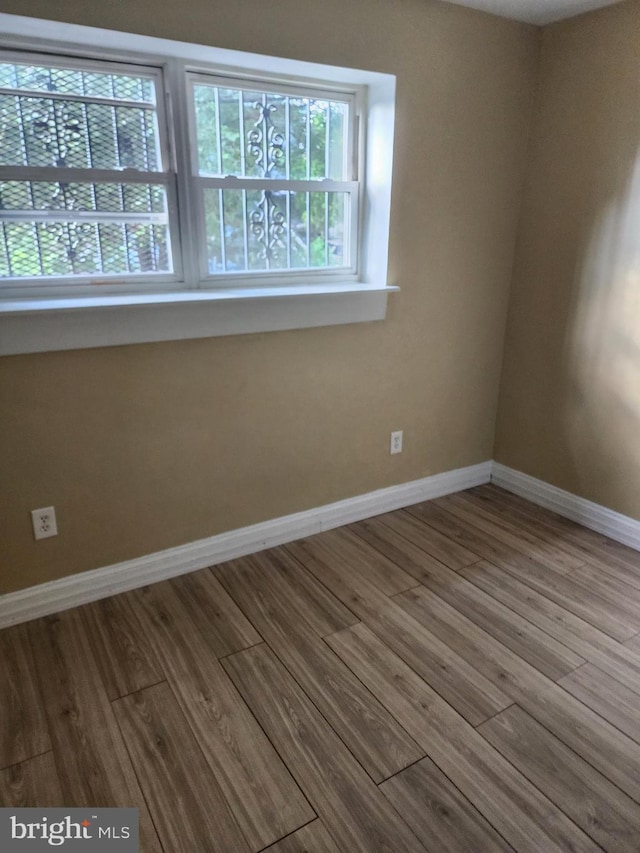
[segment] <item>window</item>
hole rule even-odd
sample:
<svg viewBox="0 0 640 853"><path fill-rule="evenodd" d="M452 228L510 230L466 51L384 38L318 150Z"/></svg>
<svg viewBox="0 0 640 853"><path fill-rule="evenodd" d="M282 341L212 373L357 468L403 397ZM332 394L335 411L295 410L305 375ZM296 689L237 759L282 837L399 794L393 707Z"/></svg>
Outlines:
<svg viewBox="0 0 640 853"><path fill-rule="evenodd" d="M378 320L385 317L388 292L398 289L387 283L395 88L394 75L325 65L0 13L0 355L6 354L234 334Z"/></svg>
<svg viewBox="0 0 640 853"><path fill-rule="evenodd" d="M138 281L175 276L171 235L169 209L175 210L175 182L168 170L166 123L163 114L159 70L111 64L84 62L18 54L0 54L0 157L2 180L0 184L0 277L24 283L121 280Z"/></svg>
<svg viewBox="0 0 640 853"><path fill-rule="evenodd" d="M357 242L358 185L354 180L354 154L355 96L281 86L265 88L255 84L189 74L193 172L200 226L201 256L205 262L200 277L213 279L226 273L243 275L276 271L356 272Z"/></svg>
<svg viewBox="0 0 640 853"><path fill-rule="evenodd" d="M160 68L9 53L0 57L0 278L18 284L135 284L181 280L180 246L198 258L187 286L247 283L294 280L342 279L357 274L359 185L356 180L357 154L355 145L356 93L226 78L182 70L182 86L186 88L189 125L187 152L179 152L175 162L188 163L188 180L170 168L168 129L164 112L164 84ZM195 233L176 214L190 204ZM179 88L170 95L179 101L183 91Z"/></svg>

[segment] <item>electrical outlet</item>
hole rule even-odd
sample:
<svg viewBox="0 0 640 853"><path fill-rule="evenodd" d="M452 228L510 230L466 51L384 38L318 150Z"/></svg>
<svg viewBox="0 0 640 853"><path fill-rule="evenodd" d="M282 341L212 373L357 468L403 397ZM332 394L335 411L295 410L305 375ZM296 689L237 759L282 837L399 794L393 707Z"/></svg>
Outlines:
<svg viewBox="0 0 640 853"><path fill-rule="evenodd" d="M52 506L33 510L31 512L34 537L37 540L58 535L55 513L55 508Z"/></svg>
<svg viewBox="0 0 640 853"><path fill-rule="evenodd" d="M397 454L402 452L403 446L403 430L391 432L390 439L390 454Z"/></svg>

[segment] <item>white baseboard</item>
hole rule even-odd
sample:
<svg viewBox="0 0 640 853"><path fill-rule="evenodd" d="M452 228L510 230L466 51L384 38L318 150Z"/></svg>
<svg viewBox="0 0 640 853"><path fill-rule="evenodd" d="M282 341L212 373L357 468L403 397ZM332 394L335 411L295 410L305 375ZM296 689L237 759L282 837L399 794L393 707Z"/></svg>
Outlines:
<svg viewBox="0 0 640 853"><path fill-rule="evenodd" d="M628 546L640 551L640 521L619 513L501 464L494 462L491 479L493 483L534 503L544 507Z"/></svg>
<svg viewBox="0 0 640 853"><path fill-rule="evenodd" d="M492 461L482 463L371 492L341 501L238 529L116 564L77 574L0 596L0 628L27 621L209 566L373 516L489 482L491 477Z"/></svg>

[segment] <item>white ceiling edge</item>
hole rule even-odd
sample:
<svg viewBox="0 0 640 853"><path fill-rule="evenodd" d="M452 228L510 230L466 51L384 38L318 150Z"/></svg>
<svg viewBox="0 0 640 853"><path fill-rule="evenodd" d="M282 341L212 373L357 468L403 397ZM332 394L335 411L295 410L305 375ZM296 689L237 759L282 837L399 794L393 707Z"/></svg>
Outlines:
<svg viewBox="0 0 640 853"><path fill-rule="evenodd" d="M549 24L593 10L621 2L621 0L444 0L447 2L483 11L499 16L541 26Z"/></svg>

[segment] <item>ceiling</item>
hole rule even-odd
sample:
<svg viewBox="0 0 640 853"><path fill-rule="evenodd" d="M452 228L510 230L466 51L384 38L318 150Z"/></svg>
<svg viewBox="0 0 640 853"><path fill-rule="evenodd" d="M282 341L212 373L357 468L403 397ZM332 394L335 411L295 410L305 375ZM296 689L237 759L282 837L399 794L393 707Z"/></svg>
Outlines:
<svg viewBox="0 0 640 853"><path fill-rule="evenodd" d="M579 14L590 10L614 4L620 0L446 0L456 4L485 11L501 16L539 25L543 25Z"/></svg>

